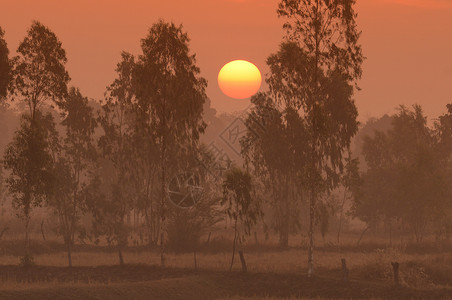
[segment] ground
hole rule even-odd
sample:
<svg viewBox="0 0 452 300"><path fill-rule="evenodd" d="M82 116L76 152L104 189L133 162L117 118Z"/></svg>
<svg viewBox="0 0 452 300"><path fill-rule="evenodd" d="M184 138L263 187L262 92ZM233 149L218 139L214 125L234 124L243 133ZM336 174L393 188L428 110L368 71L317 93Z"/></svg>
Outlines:
<svg viewBox="0 0 452 300"><path fill-rule="evenodd" d="M0 241L0 299L222 299L226 300L273 299L438 299L452 299L452 247L435 243L419 245L390 246L372 242L339 246L326 243L316 249L315 278L306 277L306 248L302 245L293 245L286 249L280 249L272 244L249 245L243 248L248 269L248 273L242 273L240 262L236 261L232 272L228 272L231 255L229 247L205 249L197 253L197 269L195 269L193 253L180 254L168 253L166 268L161 268L158 250L148 249L141 247L132 247L124 252L125 266L119 266L117 252L107 247L78 246L73 253L73 267L69 268L63 246L53 242L33 242L35 266L26 268L19 266L20 241ZM400 263L400 286L394 286L391 265L394 260ZM346 283L342 281L341 258L346 258L351 280Z"/></svg>
<svg viewBox="0 0 452 300"><path fill-rule="evenodd" d="M238 299L232 297L249 297L253 299L258 299L270 297L307 297L373 299L387 298L396 299L420 299L445 297L452 294L452 289L416 289L404 286L396 287L388 283L377 283L361 280L353 280L345 284L333 276L324 274L313 278L307 278L304 274L292 273L283 274L273 273L242 273L238 271L233 272L167 268L142 265L127 265L122 267L118 266L92 267L32 267L25 270L21 267L15 266L5 266L0 268L0 273L18 281L17 285L5 286L0 292L0 299L152 299Z"/></svg>

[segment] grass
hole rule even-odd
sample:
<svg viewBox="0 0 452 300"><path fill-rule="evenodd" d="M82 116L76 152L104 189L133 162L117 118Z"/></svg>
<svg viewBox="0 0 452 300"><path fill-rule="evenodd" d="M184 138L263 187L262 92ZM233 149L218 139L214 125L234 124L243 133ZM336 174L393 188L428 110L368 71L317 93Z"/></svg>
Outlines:
<svg viewBox="0 0 452 300"><path fill-rule="evenodd" d="M20 252L13 247L22 247L19 241L1 241L0 270L0 299L54 298L77 299L150 299L145 295L153 295L158 299L223 299L228 300L269 299L303 299L307 296L311 299L334 299L349 298L377 299L390 298L394 295L417 295L417 290L422 291L428 296L430 292L452 298L452 247L435 248L432 240L414 247L407 241L400 242L392 248L381 240L367 241L358 247L354 238L344 237L341 248L329 242L320 243L315 253L315 267L318 278L312 284L306 280L307 251L303 243L304 237L293 238L289 248L284 250L275 246L273 239L254 245L253 241L243 247L249 274L248 278L240 273L241 265L237 255L232 274L225 271L229 269L231 254L229 248L225 243L211 246L214 250L206 248L197 255L198 272L194 272L194 264L193 253L181 254L166 254L166 269L161 270L157 267L160 263L160 253L156 250L150 250L143 247L131 247L123 253L127 265L122 269L115 267L118 263L118 256L116 252L105 247L77 246L72 257L74 269L67 269L67 256L61 245L54 246L57 242L33 242L35 249L41 249L33 256L39 272L38 277L24 277L19 273L32 271L22 271L18 267ZM392 273L391 264L394 260L400 263L401 290L392 288ZM345 286L341 281L341 258L346 258L351 280L350 286ZM80 274L71 279L61 282L56 275L47 280L39 282L39 275L47 272L56 272L70 278L72 273ZM136 272L140 270L145 274L156 272L154 277L131 277L127 274ZM102 281L97 280L99 270L107 274ZM112 272L122 273L114 278L107 275ZM24 278L32 278L31 282L19 282ZM288 289L282 292L278 289Z"/></svg>
<svg viewBox="0 0 452 300"><path fill-rule="evenodd" d="M254 300L258 299L263 300L342 300L339 298L330 298L332 299L319 297L317 298L305 298L289 297L285 298L265 297L257 296L253 297L249 297L233 296L234 297L230 297L219 299L220 300ZM365 300L380 300L384 298L382 298L369 298ZM360 299L355 299L358 300Z"/></svg>

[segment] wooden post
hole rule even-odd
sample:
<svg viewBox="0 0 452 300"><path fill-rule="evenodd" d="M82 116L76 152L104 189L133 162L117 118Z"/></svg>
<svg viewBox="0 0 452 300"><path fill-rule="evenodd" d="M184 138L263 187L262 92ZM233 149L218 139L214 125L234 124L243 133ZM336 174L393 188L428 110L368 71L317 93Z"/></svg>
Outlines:
<svg viewBox="0 0 452 300"><path fill-rule="evenodd" d="M246 273L247 272L247 268L245 260L243 253L244 252L240 250L239 253L240 258L242 266L242 272Z"/></svg>
<svg viewBox="0 0 452 300"><path fill-rule="evenodd" d="M394 283L395 285L399 285L399 263L397 262L391 262L391 264L393 268L394 279Z"/></svg>
<svg viewBox="0 0 452 300"><path fill-rule="evenodd" d="M42 220L41 225L41 230L42 236L44 241L46 241L46 238L44 232L44 220Z"/></svg>
<svg viewBox="0 0 452 300"><path fill-rule="evenodd" d="M207 237L206 245L209 246L210 245L211 233L213 232L209 232L208 239Z"/></svg>
<svg viewBox="0 0 452 300"><path fill-rule="evenodd" d="M0 233L0 240L1 240L4 234L8 229L9 231L9 227L5 227Z"/></svg>
<svg viewBox="0 0 452 300"><path fill-rule="evenodd" d="M349 271L346 265L346 259L344 258L341 259L342 264L343 280L344 282L348 282L349 276Z"/></svg>

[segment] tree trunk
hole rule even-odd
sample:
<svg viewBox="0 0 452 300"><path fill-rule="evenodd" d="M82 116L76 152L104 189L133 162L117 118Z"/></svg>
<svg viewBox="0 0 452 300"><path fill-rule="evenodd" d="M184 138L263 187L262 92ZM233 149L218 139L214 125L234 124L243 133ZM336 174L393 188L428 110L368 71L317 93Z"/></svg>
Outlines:
<svg viewBox="0 0 452 300"><path fill-rule="evenodd" d="M314 257L313 259L314 253L314 225L315 209L314 204L315 206L315 198L313 190L311 193L310 206L310 213L309 234L309 238L308 259L308 277L312 277L314 273Z"/></svg>
<svg viewBox="0 0 452 300"><path fill-rule="evenodd" d="M232 253L232 257L231 261L230 270L228 271L232 271L233 264L236 250L236 246L237 232L237 218L235 219L234 232L233 246Z"/></svg>
<svg viewBox="0 0 452 300"><path fill-rule="evenodd" d="M123 266L124 264L123 256L122 251L120 246L118 246L118 254L119 262L120 266Z"/></svg>
<svg viewBox="0 0 452 300"><path fill-rule="evenodd" d="M193 253L194 255L194 263L195 271L199 270L198 269L197 263L196 248Z"/></svg>
<svg viewBox="0 0 452 300"><path fill-rule="evenodd" d="M163 128L161 150L161 184L162 188L161 203L161 215L160 234L161 266L164 267L165 265L165 248L164 243L165 221L165 213L166 215L165 209L166 187L166 163L165 159L166 159L165 155L166 149L166 103L164 98L163 101L163 115L162 126Z"/></svg>
<svg viewBox="0 0 452 300"><path fill-rule="evenodd" d="M362 239L365 233L370 228L369 224L363 231L360 236L357 242L357 246L359 246L360 242Z"/></svg>
<svg viewBox="0 0 452 300"><path fill-rule="evenodd" d="M317 142L318 138L317 127L317 121L315 115L312 121L311 159L310 182L311 193L310 196L310 214L309 237L308 262L308 277L312 277L314 273L314 219L315 215L316 189L316 172L320 166L318 162ZM320 51L320 39L319 37L320 33L316 27L315 34L315 60L314 85L314 92L317 93L319 84L318 76L318 72ZM312 111L316 113L317 108L316 108L318 100L314 93L314 99ZM318 19L319 7L319 0L317 0L316 15L316 21L320 21Z"/></svg>
<svg viewBox="0 0 452 300"><path fill-rule="evenodd" d="M242 250L239 251L239 255L241 262L242 268L242 272L247 273L247 268L246 263L243 252Z"/></svg>
<svg viewBox="0 0 452 300"><path fill-rule="evenodd" d="M392 246L392 219L390 219L389 222L389 244L391 248Z"/></svg>
<svg viewBox="0 0 452 300"><path fill-rule="evenodd" d="M9 231L9 227L5 227L0 233L0 240L1 240L4 234L8 229Z"/></svg>
<svg viewBox="0 0 452 300"><path fill-rule="evenodd" d="M27 257L30 256L30 245L29 230L29 226L30 216L27 214L25 218L26 218L25 223L25 233L26 251L26 255Z"/></svg>
<svg viewBox="0 0 452 300"><path fill-rule="evenodd" d="M342 225L343 213L346 197L346 190L344 190L344 195L343 200L341 206L341 210L340 214L338 230L337 237L337 243L339 246L340 242L340 237Z"/></svg>
<svg viewBox="0 0 452 300"><path fill-rule="evenodd" d="M72 254L71 243L69 239L66 244L67 249L68 265L70 267L72 267Z"/></svg>
<svg viewBox="0 0 452 300"><path fill-rule="evenodd" d="M279 236L279 246L282 248L286 248L288 247L288 243L289 237L288 238L289 232L287 231L289 231L285 224L288 223L284 220L281 229L280 227Z"/></svg>
<svg viewBox="0 0 452 300"><path fill-rule="evenodd" d="M281 215L281 220L279 234L279 246L283 248L287 248L288 246L289 237L290 221L290 213L288 196L287 187L286 188L283 196L284 198L282 205L282 209L283 211Z"/></svg>

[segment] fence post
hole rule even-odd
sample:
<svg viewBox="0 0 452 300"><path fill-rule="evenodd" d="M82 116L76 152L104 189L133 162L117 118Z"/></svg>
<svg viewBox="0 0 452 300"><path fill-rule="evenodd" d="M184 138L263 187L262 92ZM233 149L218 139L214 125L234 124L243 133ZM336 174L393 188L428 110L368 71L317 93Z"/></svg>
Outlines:
<svg viewBox="0 0 452 300"><path fill-rule="evenodd" d="M347 259L343 258L341 260L342 265L343 279L344 282L348 282L349 276L349 271L346 265L346 260Z"/></svg>
<svg viewBox="0 0 452 300"><path fill-rule="evenodd" d="M399 263L397 262L391 262L391 264L393 268L394 279L394 283L395 285L399 285Z"/></svg>

